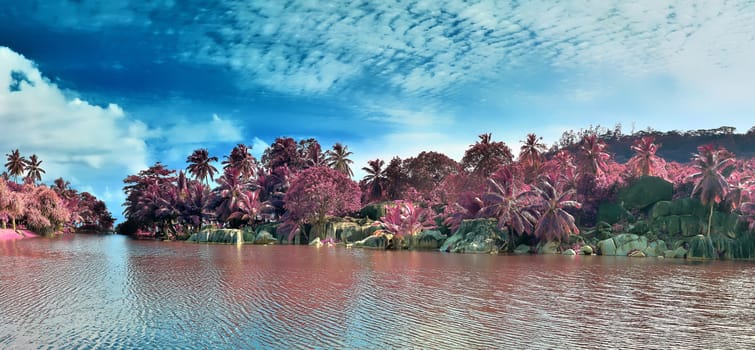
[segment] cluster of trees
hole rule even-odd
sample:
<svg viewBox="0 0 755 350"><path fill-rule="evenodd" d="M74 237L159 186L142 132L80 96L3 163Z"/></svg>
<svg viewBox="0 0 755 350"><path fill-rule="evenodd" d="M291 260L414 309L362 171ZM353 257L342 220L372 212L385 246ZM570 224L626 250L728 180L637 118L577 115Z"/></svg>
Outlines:
<svg viewBox="0 0 755 350"><path fill-rule="evenodd" d="M198 149L188 156L186 170L171 170L160 163L124 179L126 198L124 213L127 220L119 228L120 233L175 238L186 237L207 224L229 227L241 227L268 221L280 221L286 223L279 231L289 230L292 235L298 233L301 225L306 223L322 228L327 215L344 215L360 209L360 191L356 183L350 179L353 174L349 157L352 153L347 146L337 143L324 153L318 141L310 138L298 141L282 136L266 149L260 161L250 154L250 146L238 143L222 161L222 175L213 163L219 160L205 149ZM215 186L210 185L218 174Z"/></svg>
<svg viewBox="0 0 755 350"><path fill-rule="evenodd" d="M737 160L731 152L708 145L700 146L689 163L667 162L656 153L661 147L651 135L637 138L631 147L633 155L625 164L615 161L604 140L595 133L583 134L573 151L562 149L549 153L541 138L531 133L522 141L518 159L504 142L494 141L491 134L483 134L466 151L460 163L441 153L424 151L412 158L372 159L363 169L367 175L357 183L353 181L349 148L338 143L325 153L315 139L297 140L280 137L265 151L260 162L250 154L248 145L239 144L223 160L223 172L211 188L210 182L219 171L211 164L218 160L202 148L187 157L189 180L183 171L169 170L159 163L148 169L125 179L127 232L140 230L149 235L181 236L194 232L206 224L238 227L258 224L265 221L281 221L278 232L289 233L291 238L300 233L316 235L322 232L327 216L356 215L360 207L375 202L392 202L378 224L399 236L411 236L428 227L442 226L453 230L465 219L483 217L496 218L501 226L513 235L531 235L540 240L560 240L579 231L577 227L595 225L598 203L613 200L619 188L643 176L659 176L675 184L675 196L696 196L712 210L737 210L752 220L755 197L755 159Z"/></svg>
<svg viewBox="0 0 755 350"><path fill-rule="evenodd" d="M6 170L0 177L0 224L4 230L9 225L15 230L22 228L28 229L34 232L45 234L56 232L80 232L84 231L99 232L111 230L115 221L108 210L104 202L87 192L80 192L70 187L70 183L60 178L56 179L51 187L40 183L45 170L41 168L42 161L35 155L30 156L28 160L16 149L7 154ZM22 182L17 182L22 175Z"/></svg>

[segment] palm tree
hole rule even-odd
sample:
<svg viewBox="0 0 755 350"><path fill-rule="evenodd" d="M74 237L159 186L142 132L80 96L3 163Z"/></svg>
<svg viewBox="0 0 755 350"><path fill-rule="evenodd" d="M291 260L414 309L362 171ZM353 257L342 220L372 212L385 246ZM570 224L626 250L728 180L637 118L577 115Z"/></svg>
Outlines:
<svg viewBox="0 0 755 350"><path fill-rule="evenodd" d="M526 197L531 194L527 192L517 193L512 183L502 185L490 177L488 181L491 191L482 196L482 201L484 205L477 216L483 217L493 217L497 218L500 228L507 227L511 230L515 230L520 235L533 232L536 219L534 213L523 205L525 202Z"/></svg>
<svg viewBox="0 0 755 350"><path fill-rule="evenodd" d="M187 157L186 162L189 163L186 170L196 179L202 181L209 185L208 176L210 180L214 180L214 175L219 171L210 163L218 161L218 158L214 156L210 157L207 149L201 148L193 151L191 155Z"/></svg>
<svg viewBox="0 0 755 350"><path fill-rule="evenodd" d="M496 142L492 141L492 133L478 135L480 140L467 149L462 159L462 167L474 175L482 179L489 177L493 173L500 167L511 163L513 158L510 148L503 142Z"/></svg>
<svg viewBox="0 0 755 350"><path fill-rule="evenodd" d="M635 141L631 148L636 154L628 161L628 165L635 170L635 173L641 176L645 176L657 174L664 164L662 158L656 155L657 150L662 146L654 143L654 137L650 136L645 136Z"/></svg>
<svg viewBox="0 0 755 350"><path fill-rule="evenodd" d="M372 200L381 198L387 181L387 177L385 173L385 169L382 168L385 163L382 159L376 159L374 160L368 161L368 166L362 168L366 173L366 174L362 181L369 186L370 190L369 199Z"/></svg>
<svg viewBox="0 0 755 350"><path fill-rule="evenodd" d="M41 181L41 174L47 173L40 166L42 161L38 159L36 154L32 154L30 158L26 163L26 174L27 172L26 178L31 180L32 184L37 181Z"/></svg>
<svg viewBox="0 0 755 350"><path fill-rule="evenodd" d="M592 175L597 175L605 170L607 166L606 163L611 156L605 152L606 143L595 134L590 134L584 136L579 146L579 156L580 166L582 167L582 171Z"/></svg>
<svg viewBox="0 0 755 350"><path fill-rule="evenodd" d="M531 207L541 215L535 227L534 235L539 238L545 238L546 240L565 239L571 234L578 234L579 230L575 224L574 217L565 210L568 208L581 208L581 203L568 199L577 192L573 189L560 193L551 183L550 179L544 176L539 186L534 188L534 193L540 197L540 202Z"/></svg>
<svg viewBox="0 0 755 350"><path fill-rule="evenodd" d="M226 169L224 173L218 180L218 186L214 191L214 202L210 207L215 208L216 215L219 220L224 221L230 219L232 214L240 209L240 208L246 200L245 198L250 194L250 183L248 179L242 176L239 170L231 167Z"/></svg>
<svg viewBox="0 0 755 350"><path fill-rule="evenodd" d="M225 156L225 160L221 163L224 165L224 169L233 168L238 170L240 174L248 179L255 175L256 165L256 161L250 152L250 147L242 144L237 144L232 150L229 156Z"/></svg>
<svg viewBox="0 0 755 350"><path fill-rule="evenodd" d="M710 211L707 231L707 235L710 236L714 205L725 198L729 190L729 185L724 174L734 168L735 164L732 154L723 148L717 149L712 145L703 145L698 148L698 153L692 155L693 167L698 171L689 177L694 180L695 184L692 192L692 196L699 194L702 204L710 206Z"/></svg>
<svg viewBox="0 0 755 350"><path fill-rule="evenodd" d="M354 153L347 151L348 147L339 143L337 143L332 146L332 150L328 150L326 153L326 159L328 166L347 175L348 177L352 177L353 173L349 165L353 163L353 161L347 158Z"/></svg>
<svg viewBox="0 0 755 350"><path fill-rule="evenodd" d="M249 225L253 224L257 218L257 217L262 211L263 205L259 198L260 189L253 191L246 190L239 198L237 208L238 209L228 216L229 221L230 220L236 219Z"/></svg>
<svg viewBox="0 0 755 350"><path fill-rule="evenodd" d="M542 154L546 149L546 145L539 141L542 141L542 137L538 137L533 133L527 134L527 139L523 141L523 145L520 148L520 153L519 158L521 163L522 162L528 167L535 168L539 165L542 160Z"/></svg>
<svg viewBox="0 0 755 350"><path fill-rule="evenodd" d="M23 175L25 169L26 163L26 159L20 155L19 149L14 149L10 154L6 154L8 162L5 165L5 167L8 171L9 175L14 177L14 181L17 182L18 175Z"/></svg>

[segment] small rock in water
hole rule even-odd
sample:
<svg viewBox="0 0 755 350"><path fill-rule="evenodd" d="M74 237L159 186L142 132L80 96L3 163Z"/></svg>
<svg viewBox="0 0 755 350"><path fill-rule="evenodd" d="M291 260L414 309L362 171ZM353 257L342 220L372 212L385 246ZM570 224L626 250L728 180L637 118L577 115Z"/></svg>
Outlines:
<svg viewBox="0 0 755 350"><path fill-rule="evenodd" d="M644 257L646 256L645 253L639 250L634 250L630 252L629 252L627 256L632 257Z"/></svg>
<svg viewBox="0 0 755 350"><path fill-rule="evenodd" d="M566 250L561 254L566 255L572 255L570 256L576 255L576 252L572 249L568 249Z"/></svg>
<svg viewBox="0 0 755 350"><path fill-rule="evenodd" d="M319 238L320 237L317 237L309 243L310 246L314 246L319 247L323 246L323 244Z"/></svg>
<svg viewBox="0 0 755 350"><path fill-rule="evenodd" d="M591 255L593 254L593 250L591 246L589 245L583 245L581 248L581 250L582 254L587 255Z"/></svg>

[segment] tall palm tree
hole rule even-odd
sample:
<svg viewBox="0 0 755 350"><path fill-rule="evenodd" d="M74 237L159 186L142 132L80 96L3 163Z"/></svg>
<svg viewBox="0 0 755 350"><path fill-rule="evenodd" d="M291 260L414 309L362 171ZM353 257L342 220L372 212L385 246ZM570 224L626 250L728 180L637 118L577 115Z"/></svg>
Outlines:
<svg viewBox="0 0 755 350"><path fill-rule="evenodd" d="M651 136L645 136L635 141L631 148L636 153L627 163L639 176L657 175L662 167L664 163L661 157L657 156L656 153L661 145L654 143L655 138Z"/></svg>
<svg viewBox="0 0 755 350"><path fill-rule="evenodd" d="M589 134L584 136L579 146L578 159L581 173L588 174L596 176L605 171L607 167L607 162L610 158L610 156L605 150L607 146L604 141L595 134Z"/></svg>
<svg viewBox="0 0 755 350"><path fill-rule="evenodd" d="M250 147L243 144L238 144L231 151L230 155L226 156L224 161L221 163L224 165L224 169L233 168L238 170L240 174L249 179L255 175L256 165L256 161L250 152Z"/></svg>
<svg viewBox="0 0 755 350"><path fill-rule="evenodd" d="M695 181L695 185L692 192L692 196L699 195L702 204L710 206L710 211L707 231L707 235L710 236L714 204L719 202L725 198L729 190L729 186L725 174L735 166L735 162L732 154L724 149L717 149L712 145L705 145L698 147L698 153L693 154L693 167L698 171L689 177Z"/></svg>
<svg viewBox="0 0 755 350"><path fill-rule="evenodd" d="M363 179L364 183L369 186L370 190L369 197L370 200L381 199L387 179L385 169L383 169L384 161L380 159L377 159L368 161L368 166L361 169L367 173Z"/></svg>
<svg viewBox="0 0 755 350"><path fill-rule="evenodd" d="M537 167L542 160L542 154L546 149L546 145L539 141L542 141L542 137L538 137L533 133L527 134L527 138L524 142L522 140L523 144L520 148L520 154L519 156L520 162L529 167Z"/></svg>
<svg viewBox="0 0 755 350"><path fill-rule="evenodd" d="M36 154L32 154L30 158L26 163L26 178L30 180L33 183L37 181L41 181L41 174L47 173L40 167L42 162L42 161L38 159Z"/></svg>
<svg viewBox="0 0 755 350"><path fill-rule="evenodd" d="M20 155L19 149L15 149L8 154L6 154L8 162L5 163L5 167L8 171L9 175L14 177L14 181L17 182L18 175L23 175L26 165L26 159Z"/></svg>
<svg viewBox="0 0 755 350"><path fill-rule="evenodd" d="M339 143L337 143L332 146L332 150L328 150L326 153L326 159L328 166L347 175L347 176L352 177L353 173L349 165L353 163L353 161L347 158L354 153L348 151L348 147Z"/></svg>
<svg viewBox="0 0 755 350"><path fill-rule="evenodd" d="M250 196L250 182L246 177L242 176L239 170L235 168L230 167L225 170L223 175L218 178L218 186L214 191L214 203L209 206L214 208L217 218L222 221L228 220L234 212L238 211L246 200L244 197Z"/></svg>
<svg viewBox="0 0 755 350"><path fill-rule="evenodd" d="M208 176L210 180L214 180L214 175L219 171L210 163L218 161L218 158L214 156L210 157L207 149L203 148L193 150L193 153L187 157L186 162L189 163L187 170L196 180L202 181L209 185Z"/></svg>
<svg viewBox="0 0 755 350"><path fill-rule="evenodd" d="M492 133L478 135L480 140L467 149L462 159L462 167L479 178L483 179L488 177L496 171L500 167L511 163L513 158L511 150L505 143L500 141L496 142L492 141Z"/></svg>

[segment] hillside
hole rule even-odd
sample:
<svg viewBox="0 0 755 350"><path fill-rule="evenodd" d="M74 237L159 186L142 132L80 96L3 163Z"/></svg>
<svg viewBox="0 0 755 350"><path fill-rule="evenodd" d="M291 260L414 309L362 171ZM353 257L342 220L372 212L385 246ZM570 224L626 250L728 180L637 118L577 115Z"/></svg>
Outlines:
<svg viewBox="0 0 755 350"><path fill-rule="evenodd" d="M597 131L601 138L606 142L608 152L614 155L614 159L618 162L626 162L633 154L631 147L635 140L644 136L655 136L655 142L662 145L657 154L661 156L667 161L688 162L692 153L696 153L698 145L711 144L723 147L732 152L740 159L747 159L755 157L755 126L746 133L740 134L734 132L734 128L722 127L716 129L687 131L683 132L677 131L663 132L650 130L637 132L630 135L623 135L619 132L612 131L604 128L597 127L575 133L566 132L558 144L559 148L565 148L571 151L576 151L581 135Z"/></svg>

